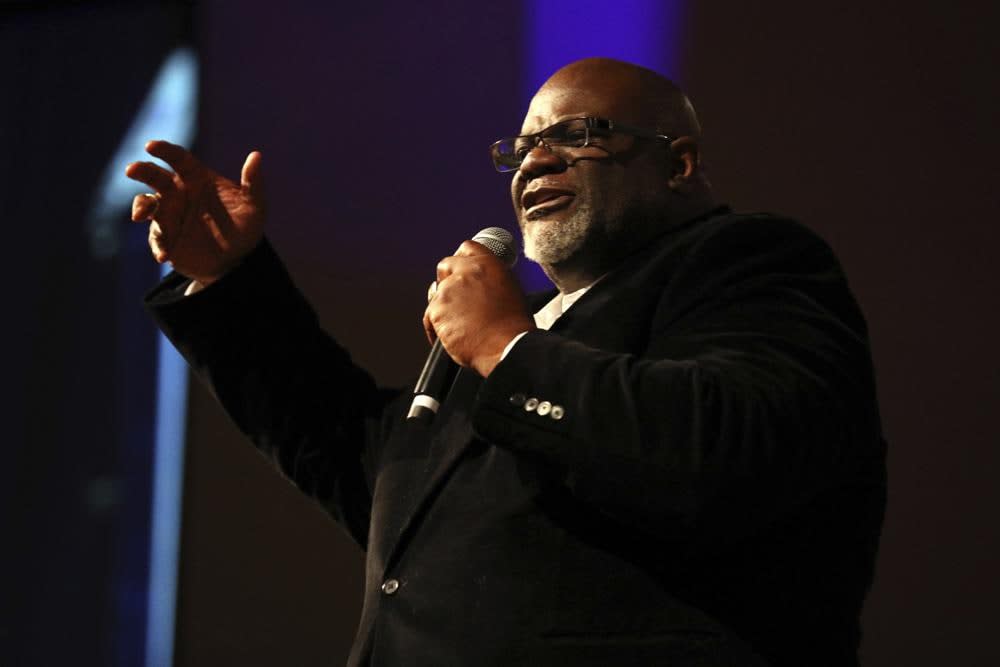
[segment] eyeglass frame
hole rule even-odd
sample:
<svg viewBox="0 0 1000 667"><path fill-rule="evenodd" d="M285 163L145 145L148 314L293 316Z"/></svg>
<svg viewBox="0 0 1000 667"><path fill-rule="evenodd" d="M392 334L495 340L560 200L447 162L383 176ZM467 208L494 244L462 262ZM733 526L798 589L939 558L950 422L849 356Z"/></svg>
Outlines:
<svg viewBox="0 0 1000 667"><path fill-rule="evenodd" d="M490 145L490 153L495 169L500 173L510 173L518 170L526 157L535 148L540 145L552 152L552 147L545 140L543 135L554 127L581 120L585 121L584 128L586 133L583 144L571 148L584 148L591 145L591 129L599 129L620 132L642 138L659 139L672 143L676 138L648 129L622 124L612 120L593 116L584 116L566 119L550 125L535 133L502 138ZM499 145L505 142L515 143L522 139L530 139L530 147L525 154L518 162L516 166L501 168L501 163L497 158Z"/></svg>

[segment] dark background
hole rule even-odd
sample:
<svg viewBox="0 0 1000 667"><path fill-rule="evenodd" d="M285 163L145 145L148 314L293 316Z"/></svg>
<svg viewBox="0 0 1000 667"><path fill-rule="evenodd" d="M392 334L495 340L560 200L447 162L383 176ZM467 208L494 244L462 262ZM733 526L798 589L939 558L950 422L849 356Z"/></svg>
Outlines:
<svg viewBox="0 0 1000 667"><path fill-rule="evenodd" d="M155 265L143 256L143 229L124 227L125 252L115 261L91 261L82 249L83 214L100 172L170 43L191 39L202 53L202 106L196 150L206 161L235 178L248 150L262 149L270 206L269 235L330 331L384 384L404 384L416 373L426 351L419 319L435 261L476 230L490 225L513 226L505 178L493 173L484 149L493 138L518 130L524 110L522 4L430 1L419 3L234 3L14 7L4 17L0 54L4 56L0 208L8 235L3 282L13 319L4 330L9 362L10 457L3 476L4 520L13 535L0 561L5 576L0 663L20 664L113 664L130 603L101 594L109 578L142 578L133 541L107 536L130 525L125 508L143 507L142 478L120 479L123 459L143 456L120 444L150 421L148 404L113 397L153 371L142 341L153 336L146 323L134 324L142 292L155 281ZM826 237L839 254L870 324L885 429L890 445L890 495L876 582L865 611L863 657L866 665L998 665L1000 531L996 529L1000 380L994 345L1000 334L997 310L998 183L997 8L992 3L821 3L700 0L687 3L676 79L688 90L703 119L705 156L718 194L740 211L768 210L798 217ZM176 664L319 665L342 664L354 633L361 596L361 553L339 528L272 471L227 422L203 388L191 388ZM95 502L94 481L109 483L118 502Z"/></svg>

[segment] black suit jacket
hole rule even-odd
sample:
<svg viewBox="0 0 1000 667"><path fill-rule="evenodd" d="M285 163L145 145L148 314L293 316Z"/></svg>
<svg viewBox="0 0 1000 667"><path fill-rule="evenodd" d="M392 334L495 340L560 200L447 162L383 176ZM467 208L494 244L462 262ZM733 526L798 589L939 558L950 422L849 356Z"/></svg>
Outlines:
<svg viewBox="0 0 1000 667"><path fill-rule="evenodd" d="M758 665L852 665L857 663L858 615L871 578L885 495L884 455L865 325L837 262L825 243L797 223L765 215L739 216L724 210L669 230L584 295L549 331L528 332L486 380L463 369L432 427L404 420L410 396L382 390L325 334L266 241L234 272L200 293L181 298L187 279L171 275L147 298L152 314L240 427L284 474L337 518L366 551L366 596L351 665Z"/></svg>

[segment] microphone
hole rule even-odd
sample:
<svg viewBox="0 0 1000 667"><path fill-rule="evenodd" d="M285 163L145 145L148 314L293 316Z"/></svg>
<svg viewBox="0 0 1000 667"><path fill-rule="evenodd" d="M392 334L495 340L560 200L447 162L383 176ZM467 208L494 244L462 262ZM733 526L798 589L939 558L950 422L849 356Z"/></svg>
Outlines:
<svg viewBox="0 0 1000 667"><path fill-rule="evenodd" d="M414 397L406 419L417 419L430 424L451 387L459 366L450 358L438 338L434 343L414 389ZM516 242L510 232L500 227L490 227L480 231L471 239L484 246L505 263L510 268L515 264L519 250Z"/></svg>

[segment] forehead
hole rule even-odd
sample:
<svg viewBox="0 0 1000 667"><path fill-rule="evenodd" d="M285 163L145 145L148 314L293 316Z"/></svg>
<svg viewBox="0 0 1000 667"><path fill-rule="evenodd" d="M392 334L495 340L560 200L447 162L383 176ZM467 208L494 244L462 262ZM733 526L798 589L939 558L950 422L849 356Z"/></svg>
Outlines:
<svg viewBox="0 0 1000 667"><path fill-rule="evenodd" d="M549 82L533 98L521 128L521 134L529 134L537 132L554 123L573 117L592 116L610 119L626 124L643 125L650 125L650 120L645 117L641 96L630 86L616 85L612 82L607 82L603 85L562 84Z"/></svg>

